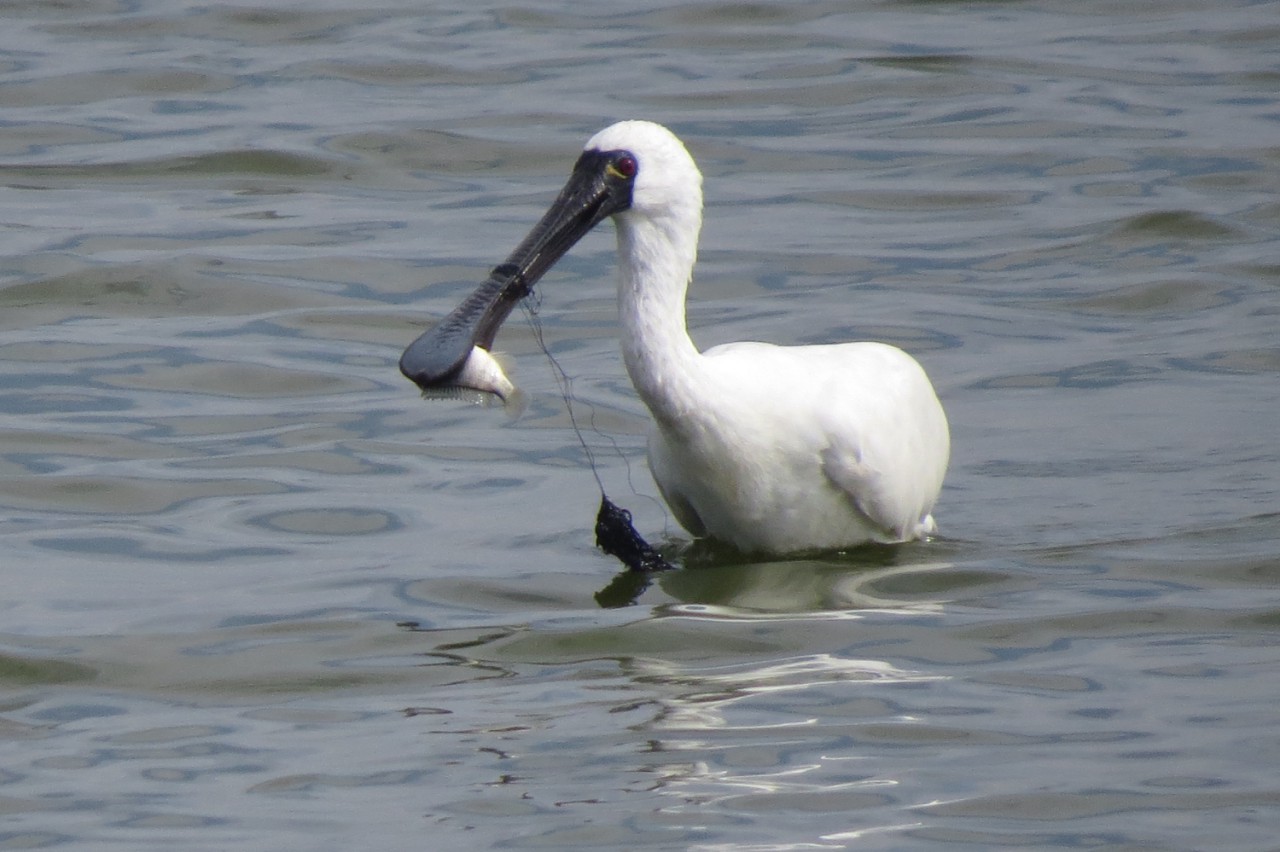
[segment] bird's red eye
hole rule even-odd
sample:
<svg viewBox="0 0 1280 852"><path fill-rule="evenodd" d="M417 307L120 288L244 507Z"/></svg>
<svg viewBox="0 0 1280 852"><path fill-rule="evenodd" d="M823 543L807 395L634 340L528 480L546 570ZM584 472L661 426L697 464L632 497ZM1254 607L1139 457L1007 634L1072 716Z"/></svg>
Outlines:
<svg viewBox="0 0 1280 852"><path fill-rule="evenodd" d="M623 177L629 179L634 177L638 171L638 164L635 158L629 154L623 154L617 158L613 164L614 170Z"/></svg>

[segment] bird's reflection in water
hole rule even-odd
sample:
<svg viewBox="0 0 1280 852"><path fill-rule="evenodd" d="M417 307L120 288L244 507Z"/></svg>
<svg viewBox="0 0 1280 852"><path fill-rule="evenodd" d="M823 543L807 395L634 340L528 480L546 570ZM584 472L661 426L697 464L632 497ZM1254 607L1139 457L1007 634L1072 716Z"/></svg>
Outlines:
<svg viewBox="0 0 1280 852"><path fill-rule="evenodd" d="M680 604L723 607L765 613L791 613L870 609L934 609L939 603L929 580L920 578L952 565L949 561L924 558L944 556L930 551L931 544L899 546L869 545L846 551L791 559L754 561L732 548L708 541L662 548L664 556L681 567L677 570L657 572L622 571L594 596L603 609L634 605L654 584Z"/></svg>
<svg viewBox="0 0 1280 852"><path fill-rule="evenodd" d="M726 665L648 658L631 660L631 679L657 695L655 716L643 726L650 748L643 758L652 789L670 799L663 812L671 814L702 808L709 800L747 813L784 802L801 809L838 807L843 811L872 814L901 807L896 789L901 783L893 767L851 747L850 733L860 725L901 723L890 688L946 680L946 676L837 652L813 652ZM887 822L878 830L892 830Z"/></svg>

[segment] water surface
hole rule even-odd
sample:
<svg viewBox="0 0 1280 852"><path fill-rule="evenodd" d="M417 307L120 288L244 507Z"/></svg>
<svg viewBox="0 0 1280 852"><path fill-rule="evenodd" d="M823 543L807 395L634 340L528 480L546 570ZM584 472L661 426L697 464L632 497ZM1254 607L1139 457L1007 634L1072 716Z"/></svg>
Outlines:
<svg viewBox="0 0 1280 852"><path fill-rule="evenodd" d="M1280 666L1278 236L1280 229L1280 22L1271 3L785 3L433 4L432 10L311 3L269 8L102 2L8 4L0 32L0 654L0 848L347 849L431 844L433 848L927 849L931 848L1272 849L1280 810L1276 694ZM554 195L586 137L621 116L658 119L683 136L706 175L707 218L689 318L699 345L749 338L796 344L879 338L908 348L931 374L952 420L954 453L933 543L764 563L694 547L663 508L643 462L647 415L630 390L617 350L610 227L582 242L499 336L526 399L522 410L420 398L394 367L401 348L504 257ZM687 567L642 588L592 545L598 489L541 344L571 379L576 414L606 490Z"/></svg>

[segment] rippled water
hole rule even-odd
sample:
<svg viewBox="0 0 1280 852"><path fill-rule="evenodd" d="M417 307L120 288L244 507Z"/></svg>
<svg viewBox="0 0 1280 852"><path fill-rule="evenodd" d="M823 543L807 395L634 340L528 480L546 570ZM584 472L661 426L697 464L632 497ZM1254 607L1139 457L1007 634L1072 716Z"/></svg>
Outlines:
<svg viewBox="0 0 1280 852"><path fill-rule="evenodd" d="M1280 20L1274 3L629 3L365 8L336 2L251 6L71 1L6 4L0 12L0 578L0 847L247 849L469 848L916 849L928 848L1273 849L1280 816L1280 451L1280 251ZM940 541L815 560L749 564L684 542L643 466L645 421L616 352L611 228L589 238L543 283L534 322L515 316L500 338L526 396L523 411L420 398L394 367L401 348L506 254L553 196L586 137L619 116L659 119L684 137L707 177L707 223L689 317L702 346L747 337L795 344L870 337L904 345L930 370L953 422L954 460L937 513ZM611 496L688 565L640 589L591 545L597 490L538 337L570 376L586 438Z"/></svg>

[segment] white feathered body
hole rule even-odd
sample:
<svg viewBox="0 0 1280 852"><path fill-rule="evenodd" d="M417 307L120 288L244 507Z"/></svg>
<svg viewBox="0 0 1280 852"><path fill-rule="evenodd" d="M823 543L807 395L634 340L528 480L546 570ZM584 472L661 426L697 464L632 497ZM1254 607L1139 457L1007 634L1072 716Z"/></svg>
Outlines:
<svg viewBox="0 0 1280 852"><path fill-rule="evenodd" d="M711 394L704 405L679 417L657 419L650 440L650 465L657 483L679 521L692 532L730 542L743 550L779 553L840 548L867 542L900 542L922 537L935 530L931 514L946 468L949 444L946 417L920 365L898 348L869 342L795 348L758 343L734 343L712 349L701 356Z"/></svg>

